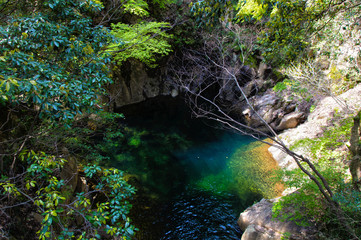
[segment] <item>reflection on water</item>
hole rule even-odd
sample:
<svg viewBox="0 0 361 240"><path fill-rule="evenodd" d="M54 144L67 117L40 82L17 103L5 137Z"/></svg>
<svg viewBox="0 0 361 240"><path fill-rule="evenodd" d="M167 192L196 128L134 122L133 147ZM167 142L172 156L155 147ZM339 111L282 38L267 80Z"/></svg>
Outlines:
<svg viewBox="0 0 361 240"><path fill-rule="evenodd" d="M165 215L159 223L160 224L164 225L164 230L160 239L164 240L179 239L240 239L241 235L241 232L236 222L239 214L235 209L238 203L234 195L228 194L224 194L222 197L213 195L208 192L189 188L167 204L161 213Z"/></svg>

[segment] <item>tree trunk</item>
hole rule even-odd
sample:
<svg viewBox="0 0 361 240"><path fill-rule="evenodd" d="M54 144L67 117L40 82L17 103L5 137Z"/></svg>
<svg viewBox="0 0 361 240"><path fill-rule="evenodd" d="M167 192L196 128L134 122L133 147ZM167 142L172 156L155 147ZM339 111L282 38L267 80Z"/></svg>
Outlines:
<svg viewBox="0 0 361 240"><path fill-rule="evenodd" d="M350 164L350 172L352 177L352 181L355 189L359 191L361 190L361 145L359 141L360 137L360 116L361 112L359 112L354 119L354 124L351 130L350 146L350 150L352 155L352 158Z"/></svg>

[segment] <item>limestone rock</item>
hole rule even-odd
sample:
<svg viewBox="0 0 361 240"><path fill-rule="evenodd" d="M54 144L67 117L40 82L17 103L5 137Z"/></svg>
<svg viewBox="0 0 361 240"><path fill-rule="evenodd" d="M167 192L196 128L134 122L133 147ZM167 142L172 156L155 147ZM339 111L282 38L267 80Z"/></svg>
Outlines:
<svg viewBox="0 0 361 240"><path fill-rule="evenodd" d="M270 229L267 229L258 225L254 225L252 224L248 226L242 236L241 240L276 240L281 239L282 236L283 235Z"/></svg>
<svg viewBox="0 0 361 240"><path fill-rule="evenodd" d="M256 96L251 99L253 107L257 112L267 123L271 123L274 119L274 115L273 113L275 109L274 107L275 107L280 99L275 95L273 94L266 94L262 96ZM251 110L250 106L246 106L243 112L247 112L248 116L247 115L248 122L247 124L252 127L258 127L263 125L263 123L261 119Z"/></svg>
<svg viewBox="0 0 361 240"><path fill-rule="evenodd" d="M282 235L286 233L291 235L291 239L312 239L312 237L315 232L315 228L309 227L303 227L299 226L292 221L283 222L272 218L272 207L274 202L278 201L278 199L274 199L270 200L262 199L261 201L248 208L240 214L238 221L240 228L245 231L242 237L242 240L259 240L268 239L277 240L281 239Z"/></svg>
<svg viewBox="0 0 361 240"><path fill-rule="evenodd" d="M272 156L277 162L280 168L287 170L292 170L298 167L296 163L292 157L280 149L276 147L271 147L267 150L271 153Z"/></svg>
<svg viewBox="0 0 361 240"><path fill-rule="evenodd" d="M328 125L328 120L333 117L336 113L342 115L353 115L361 109L361 83L354 88L342 94L336 98L332 97L327 97L320 101L314 111L310 113L305 123L300 125L295 128L289 129L280 134L279 136L286 145L290 146L294 143L302 139L309 138L311 139L316 138L323 132L323 128ZM275 147L270 147L269 150L273 157L278 163L280 167L290 170L298 167L297 166L293 159L288 155ZM307 151L301 147L293 150L299 154L307 156Z"/></svg>
<svg viewBox="0 0 361 240"><path fill-rule="evenodd" d="M295 127L299 124L304 121L307 112L300 111L296 108L296 104L282 99L273 92L274 91L268 90L264 95L258 96L254 96L250 98L250 102L253 107L255 111L257 111L258 115L254 112L248 104L243 105L241 113L248 126L262 130L265 126L262 120L258 116L260 116L272 127L276 130L280 131L286 129Z"/></svg>
<svg viewBox="0 0 361 240"><path fill-rule="evenodd" d="M280 124L275 128L278 130L282 130L291 128L295 128L303 119L304 121L304 116L305 114L301 112L293 112L286 115L282 118Z"/></svg>

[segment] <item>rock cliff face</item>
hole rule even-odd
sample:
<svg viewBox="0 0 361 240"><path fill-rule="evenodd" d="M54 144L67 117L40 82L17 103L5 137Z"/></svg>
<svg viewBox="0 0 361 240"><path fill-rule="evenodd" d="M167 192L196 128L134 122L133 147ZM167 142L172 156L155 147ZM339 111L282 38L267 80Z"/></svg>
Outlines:
<svg viewBox="0 0 361 240"><path fill-rule="evenodd" d="M139 102L161 95L170 95L174 96L178 94L176 89L171 87L165 79L165 69L160 67L155 69L149 69L141 62L134 60L130 60L122 64L123 65L114 70L113 76L114 82L108 89L110 97L110 101L114 103L114 107L117 108Z"/></svg>
<svg viewBox="0 0 361 240"><path fill-rule="evenodd" d="M261 62L257 70L253 69L247 75L252 76L249 82L246 83L242 89L253 108L271 127L277 131L281 131L287 129L296 127L306 119L310 104L305 101L300 104L292 100L286 99L276 94L272 89L274 82L272 71L268 66ZM239 111L243 119L247 125L262 131L267 131L267 129L259 118L248 104L242 101L241 105L236 107L240 109Z"/></svg>

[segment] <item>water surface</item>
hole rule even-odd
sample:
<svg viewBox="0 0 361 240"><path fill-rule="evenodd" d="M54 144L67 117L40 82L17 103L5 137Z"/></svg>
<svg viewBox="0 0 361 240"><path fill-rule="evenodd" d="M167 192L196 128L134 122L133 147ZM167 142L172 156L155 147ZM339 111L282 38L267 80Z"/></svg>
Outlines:
<svg viewBox="0 0 361 240"><path fill-rule="evenodd" d="M186 107L178 102L162 107L159 102L153 103L147 103L133 106L132 110L124 109L126 117L125 124L133 129L134 136L128 140L128 149L114 152L113 165L128 172L132 177L130 182L138 188L138 193L133 202L132 220L139 229L136 239L240 239L242 234L237 224L237 219L240 212L262 198L270 188L269 183L264 184L262 179L269 173L265 169L260 175L258 170L263 164L263 156L255 158L251 149L258 147L250 137L228 132L208 126L213 123L192 119Z"/></svg>

